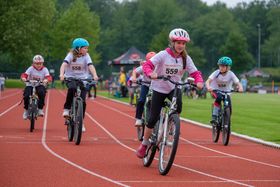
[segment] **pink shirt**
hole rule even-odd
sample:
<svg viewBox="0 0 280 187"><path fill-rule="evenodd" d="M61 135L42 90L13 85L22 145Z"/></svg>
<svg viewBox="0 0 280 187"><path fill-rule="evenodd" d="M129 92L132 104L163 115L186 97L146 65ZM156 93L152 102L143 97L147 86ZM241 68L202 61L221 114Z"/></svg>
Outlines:
<svg viewBox="0 0 280 187"><path fill-rule="evenodd" d="M173 81L180 82L184 73L187 71L191 77L195 78L195 83L199 82L203 82L203 80L201 74L197 69L192 60L190 56L187 56L186 61L186 67L187 68L183 69L183 58L180 56L176 58L170 48L166 48L168 49L161 51L151 58L150 60L143 64L143 68L144 72L147 76L150 76L153 71L159 76L171 76ZM154 90L158 92L167 94L171 92L175 87L176 86L168 81L160 80L155 79L157 80L152 80L151 87Z"/></svg>

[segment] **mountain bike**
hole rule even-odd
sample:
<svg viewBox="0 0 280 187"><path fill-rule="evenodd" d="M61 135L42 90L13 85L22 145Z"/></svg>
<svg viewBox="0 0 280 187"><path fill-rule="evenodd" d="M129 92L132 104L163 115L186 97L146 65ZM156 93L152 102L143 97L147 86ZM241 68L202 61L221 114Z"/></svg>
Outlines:
<svg viewBox="0 0 280 187"><path fill-rule="evenodd" d="M172 165L175 158L176 153L179 141L180 129L180 120L179 115L177 112L177 93L182 91L181 90L182 85L192 84L193 86L197 86L193 84L188 82L181 83L173 81L170 77L158 77L158 79L162 79L170 82L176 86L174 92L171 103L167 98L165 101L160 113L160 116L153 130L153 132L149 140L150 141L150 145L147 150L144 158L143 159L143 164L146 168L150 166L155 156L156 150L159 150L159 157L158 170L161 175L166 175L170 170Z"/></svg>
<svg viewBox="0 0 280 187"><path fill-rule="evenodd" d="M29 102L27 112L28 110L28 118L30 121L30 132L34 132L33 131L35 127L35 120L37 120L39 108L38 110L38 104L39 100L38 96L36 92L36 87L40 85L44 85L45 84L41 81L37 80L28 80L24 82L29 82L31 87L32 87L32 93L29 97Z"/></svg>
<svg viewBox="0 0 280 187"><path fill-rule="evenodd" d="M231 132L231 115L232 111L231 100L229 93L233 92L231 91L227 91L229 92L218 90L213 90L216 91L218 93L222 94L223 96L220 109L217 120L217 123L212 123L212 139L214 143L218 142L220 132L222 132L222 142L224 146L228 145ZM213 104L212 106L212 111L213 109Z"/></svg>
<svg viewBox="0 0 280 187"><path fill-rule="evenodd" d="M137 135L138 140L141 141L143 140L145 126L148 122L149 117L150 113L150 107L152 95L152 91L153 90L149 89L148 94L147 93L145 102L144 106L144 109L142 117L142 123L140 127L136 127ZM145 81L144 81L140 79L140 80L135 81L137 82L135 83L139 85L145 84L150 85L151 82Z"/></svg>
<svg viewBox="0 0 280 187"><path fill-rule="evenodd" d="M93 80L91 79L86 79L74 78L70 77L72 78L66 78L64 82L76 85L76 92L73 98L73 99L70 111L69 116L68 118L65 118L65 125L67 125L68 139L70 142L74 140L75 144L79 146L81 139L82 135L83 119L83 112L84 114L83 107L83 100L81 97L81 88L85 88L88 81L89 82Z"/></svg>

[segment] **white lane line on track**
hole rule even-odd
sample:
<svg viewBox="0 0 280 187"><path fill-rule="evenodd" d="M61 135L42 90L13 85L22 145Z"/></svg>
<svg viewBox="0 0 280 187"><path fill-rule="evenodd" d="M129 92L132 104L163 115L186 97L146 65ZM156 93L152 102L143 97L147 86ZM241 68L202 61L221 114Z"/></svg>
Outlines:
<svg viewBox="0 0 280 187"><path fill-rule="evenodd" d="M49 91L47 98L47 103L45 116L44 120L43 133L41 142L45 149L49 152L56 157L73 166L89 174L97 177L102 179L120 186L129 187L128 185L123 184L119 182L106 177L98 174L87 169L75 163L70 161L56 153L51 149L48 146L46 142L46 138L47 122L48 113L49 99L51 91Z"/></svg>
<svg viewBox="0 0 280 187"><path fill-rule="evenodd" d="M243 157L242 157L235 155L219 151L203 146L190 141L182 137L180 137L180 139L186 142L188 142L188 143L203 149L217 153L230 157L232 157L238 159L244 160L255 163L268 166L276 168L280 168L280 166L267 163L263 162L250 159Z"/></svg>
<svg viewBox="0 0 280 187"><path fill-rule="evenodd" d="M276 165L263 162L254 160L239 156L219 151L203 146L190 141L184 138L180 137L180 139L193 145L201 148L204 149L224 155L234 158L244 160L255 163L268 166L276 168L280 168L280 166ZM125 116L127 116L134 119L134 117L130 116L127 114L113 108L96 101L95 102L97 103L112 110L117 112Z"/></svg>
<svg viewBox="0 0 280 187"><path fill-rule="evenodd" d="M200 181L194 180L196 181L189 180L171 181L173 180L168 181L166 180L162 180L150 181L152 180L144 181L134 181L132 180L128 181L124 180L119 182L134 183L208 183L206 184L213 183L229 183L226 181L214 181L216 180L209 181L205 180L207 181ZM241 182L264 182L279 183L280 181L280 180L238 180Z"/></svg>
<svg viewBox="0 0 280 187"><path fill-rule="evenodd" d="M15 104L0 114L0 118L1 117L8 112L14 108L19 105L20 102L19 102Z"/></svg>
<svg viewBox="0 0 280 187"><path fill-rule="evenodd" d="M233 180L217 176L206 173L190 168L177 164L173 163L173 166L179 167L179 168L190 171L196 173L212 178L218 179L222 181L225 181L231 183L238 184L238 185L251 187L253 185L250 185ZM120 141L104 127L99 123L95 120L87 113L87 116L101 128L111 137L118 143L122 146L134 152L136 151L136 150L124 144ZM113 108L96 101L93 101L96 103L114 111L116 111L123 114L123 115L127 116L127 114L120 112ZM131 117L130 115L129 117ZM157 158L156 160L158 160Z"/></svg>
<svg viewBox="0 0 280 187"><path fill-rule="evenodd" d="M2 100L10 97L18 94L20 91L16 92L12 94L6 96L0 97L0 100Z"/></svg>

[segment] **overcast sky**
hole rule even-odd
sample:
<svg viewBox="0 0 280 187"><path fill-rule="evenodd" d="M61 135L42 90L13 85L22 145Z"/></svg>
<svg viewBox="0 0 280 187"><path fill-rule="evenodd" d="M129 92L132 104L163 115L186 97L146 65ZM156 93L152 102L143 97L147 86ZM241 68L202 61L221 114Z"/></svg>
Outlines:
<svg viewBox="0 0 280 187"><path fill-rule="evenodd" d="M241 2L245 2L248 3L254 1L252 0L220 0L219 1L224 3L228 6L226 7L234 7L238 4L237 3ZM207 5L212 5L219 0L203 0L202 1L207 3Z"/></svg>

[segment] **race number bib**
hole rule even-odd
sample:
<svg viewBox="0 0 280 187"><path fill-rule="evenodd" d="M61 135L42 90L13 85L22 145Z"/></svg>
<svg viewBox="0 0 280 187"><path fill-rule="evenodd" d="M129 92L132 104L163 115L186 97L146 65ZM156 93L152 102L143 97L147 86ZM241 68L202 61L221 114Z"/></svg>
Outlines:
<svg viewBox="0 0 280 187"><path fill-rule="evenodd" d="M82 66L77 64L73 65L71 65L71 70L75 72L79 72L82 71Z"/></svg>
<svg viewBox="0 0 280 187"><path fill-rule="evenodd" d="M164 73L166 76L170 76L175 75L179 73L180 69L181 69L183 68L178 65L175 65L171 64L169 65L165 65L164 69Z"/></svg>

